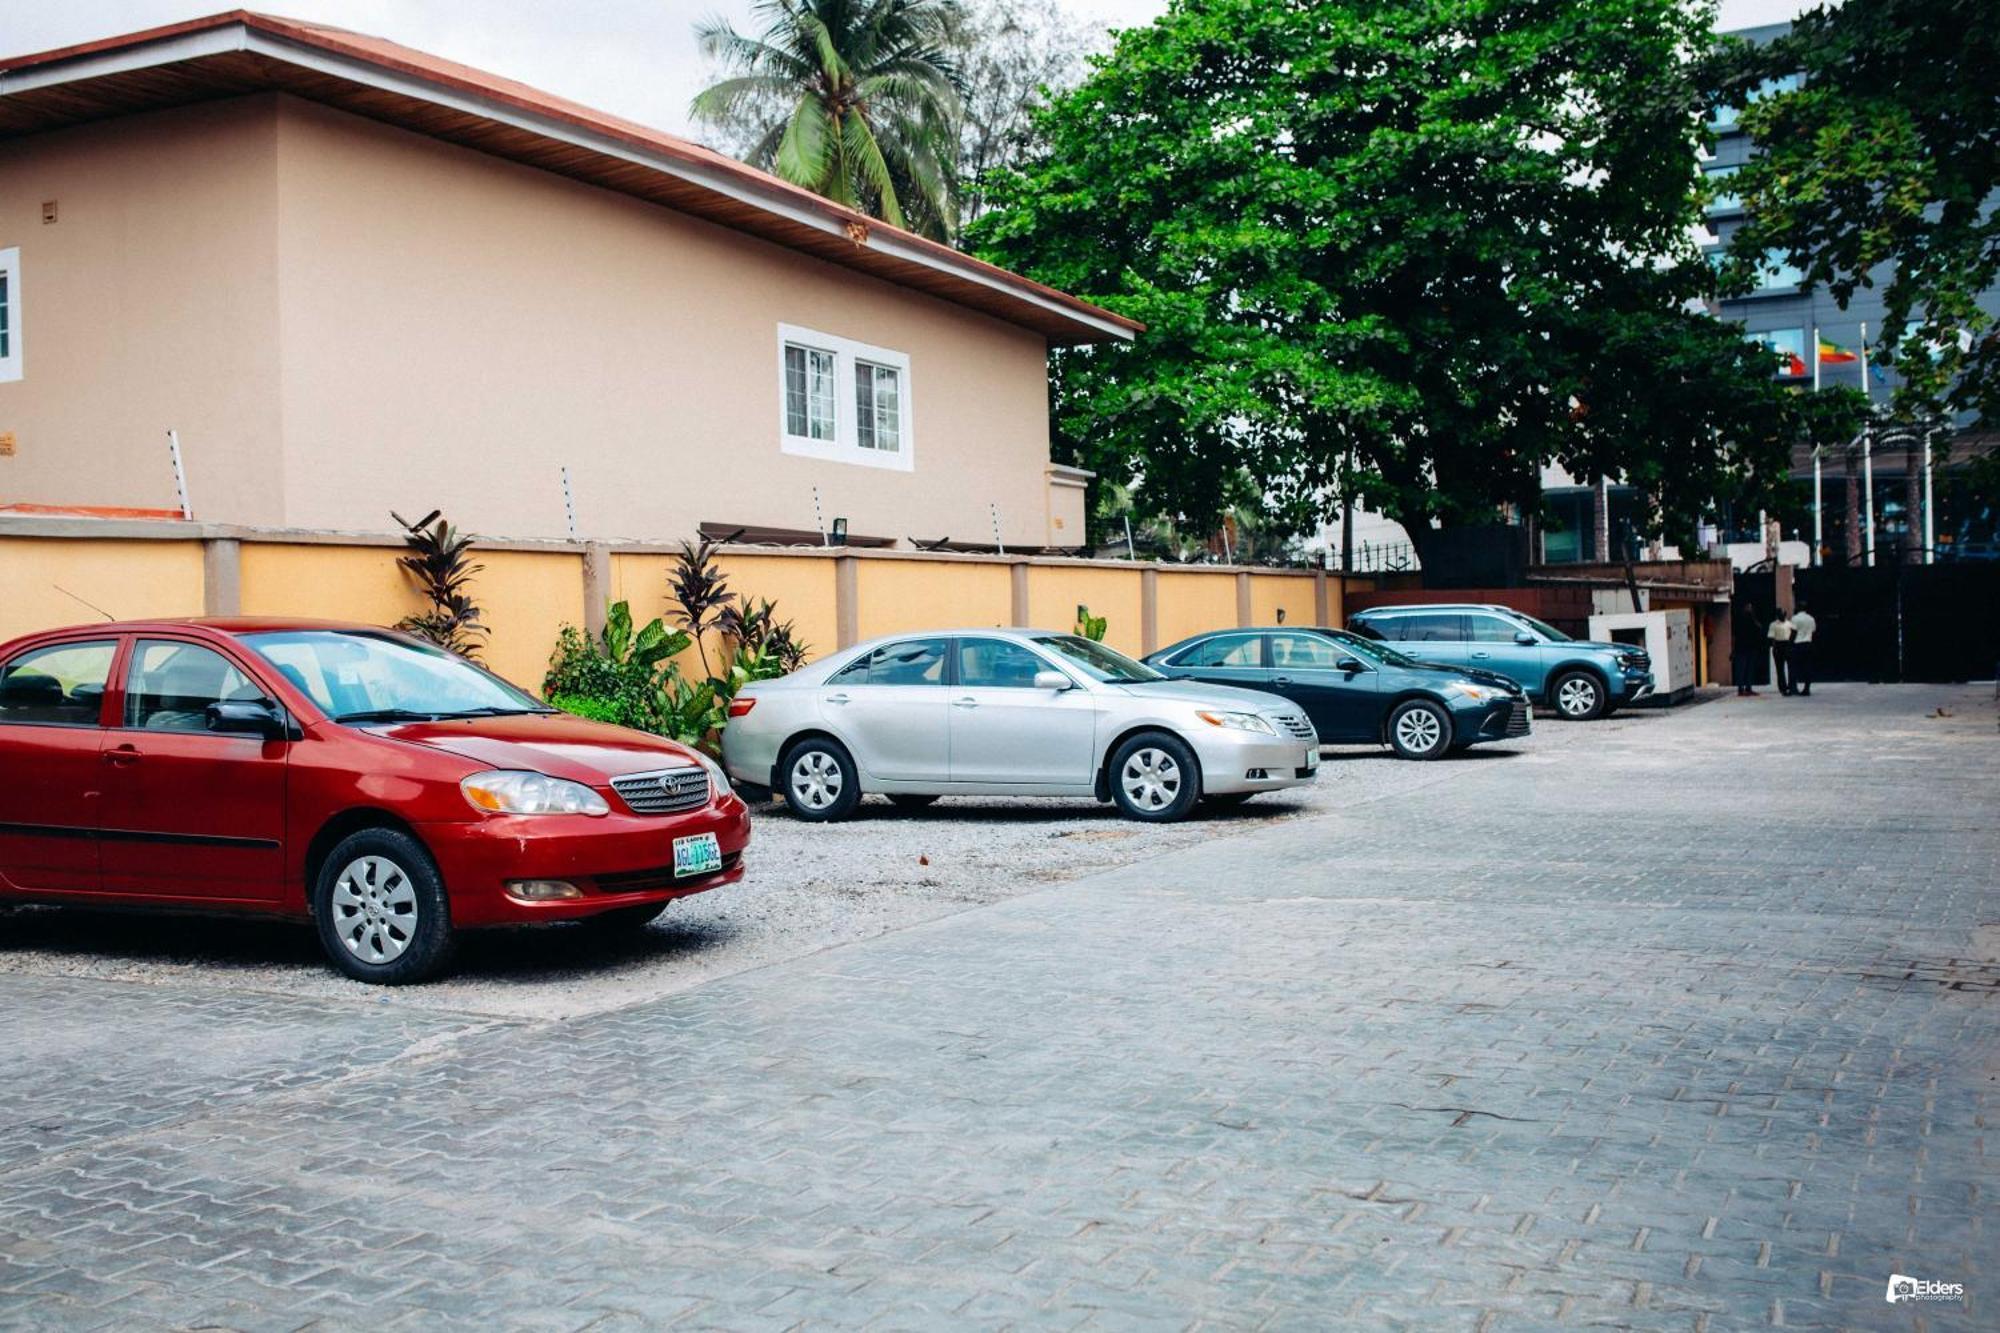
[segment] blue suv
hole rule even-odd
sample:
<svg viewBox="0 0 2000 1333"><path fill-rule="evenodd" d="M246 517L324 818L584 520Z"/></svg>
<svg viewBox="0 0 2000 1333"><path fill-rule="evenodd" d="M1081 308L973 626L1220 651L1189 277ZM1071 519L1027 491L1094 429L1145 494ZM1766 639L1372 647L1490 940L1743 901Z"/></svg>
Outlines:
<svg viewBox="0 0 2000 1333"><path fill-rule="evenodd" d="M1451 666L1479 668L1507 675L1561 718L1592 721L1653 692L1649 654L1625 644L1575 640L1533 617L1504 606L1471 604L1380 606L1354 614L1347 624L1351 631L1392 644L1407 656Z"/></svg>

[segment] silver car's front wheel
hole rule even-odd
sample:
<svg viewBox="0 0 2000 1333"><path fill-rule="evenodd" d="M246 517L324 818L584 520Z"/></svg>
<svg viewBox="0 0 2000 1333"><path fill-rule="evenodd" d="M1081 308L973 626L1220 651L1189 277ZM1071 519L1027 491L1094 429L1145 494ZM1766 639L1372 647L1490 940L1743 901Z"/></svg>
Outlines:
<svg viewBox="0 0 2000 1333"><path fill-rule="evenodd" d="M1185 817L1199 799L1201 783L1198 761L1184 742L1166 732L1139 735L1124 742L1113 756L1108 777L1114 801L1126 816L1160 823Z"/></svg>
<svg viewBox="0 0 2000 1333"><path fill-rule="evenodd" d="M821 822L842 818L852 812L860 798L859 782L853 759L837 742L823 738L810 738L793 746L782 761L783 791L788 807L799 817L808 821Z"/></svg>

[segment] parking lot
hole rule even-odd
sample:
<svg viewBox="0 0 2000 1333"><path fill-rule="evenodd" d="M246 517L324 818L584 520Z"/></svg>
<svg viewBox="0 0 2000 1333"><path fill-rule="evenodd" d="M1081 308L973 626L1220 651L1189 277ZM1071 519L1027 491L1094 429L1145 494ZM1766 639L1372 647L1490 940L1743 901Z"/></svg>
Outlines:
<svg viewBox="0 0 2000 1333"><path fill-rule="evenodd" d="M540 1327L1328 1326L1991 1327L1990 1123L2000 1034L2000 746L1991 687L1828 686L1809 700L1728 698L1586 726L1541 725L1530 741L1439 764L1406 764L1354 752L1328 763L1314 792L1169 829L1125 825L1088 805L958 802L822 828L763 818L749 882L681 905L627 952L602 964L569 940L522 934L479 942L453 981L391 994L338 981L298 929L23 914L0 923L8 1082L0 1094L0 1323L50 1325ZM1964 1303L1884 1304L1891 1272L1967 1284Z"/></svg>

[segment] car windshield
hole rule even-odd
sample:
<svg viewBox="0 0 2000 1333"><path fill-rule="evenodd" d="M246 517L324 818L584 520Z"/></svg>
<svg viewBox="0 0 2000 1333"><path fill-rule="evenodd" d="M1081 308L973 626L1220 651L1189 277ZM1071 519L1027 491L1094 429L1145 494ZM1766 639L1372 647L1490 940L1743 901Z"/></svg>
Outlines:
<svg viewBox="0 0 2000 1333"><path fill-rule="evenodd" d="M554 711L529 695L446 650L383 632L310 630L247 634L242 641L331 717L342 722L427 720Z"/></svg>
<svg viewBox="0 0 2000 1333"><path fill-rule="evenodd" d="M1368 662L1398 667L1415 667L1419 665L1418 661L1391 648L1385 643L1371 640L1360 635L1340 630L1325 630L1323 634L1342 648Z"/></svg>
<svg viewBox="0 0 2000 1333"><path fill-rule="evenodd" d="M1551 642L1567 642L1572 641L1570 636L1531 616L1517 611L1511 613L1516 619L1525 623L1537 631Z"/></svg>
<svg viewBox="0 0 2000 1333"><path fill-rule="evenodd" d="M1053 651L1096 681L1107 683L1141 683L1167 679L1163 674L1100 643L1075 635L1036 636L1034 643Z"/></svg>

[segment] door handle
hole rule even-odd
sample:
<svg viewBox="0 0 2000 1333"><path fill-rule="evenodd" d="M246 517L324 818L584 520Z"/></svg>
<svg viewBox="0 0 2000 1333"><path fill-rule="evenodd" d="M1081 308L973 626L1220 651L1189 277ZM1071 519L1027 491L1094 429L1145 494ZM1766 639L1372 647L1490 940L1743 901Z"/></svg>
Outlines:
<svg viewBox="0 0 2000 1333"><path fill-rule="evenodd" d="M978 701L970 697L953 700L953 706L960 708L970 709L978 707Z"/></svg>
<svg viewBox="0 0 2000 1333"><path fill-rule="evenodd" d="M1284 676L1273 677L1271 684L1281 687L1287 687L1293 684L1291 678Z"/></svg>
<svg viewBox="0 0 2000 1333"><path fill-rule="evenodd" d="M850 701L846 694L826 695L825 702L836 704L844 704Z"/></svg>
<svg viewBox="0 0 2000 1333"><path fill-rule="evenodd" d="M1490 658L1490 651L1478 650L1471 652L1470 657L1477 659L1481 659Z"/></svg>
<svg viewBox="0 0 2000 1333"><path fill-rule="evenodd" d="M127 744L102 753L104 761L113 765L124 766L138 762L144 755L135 747Z"/></svg>

